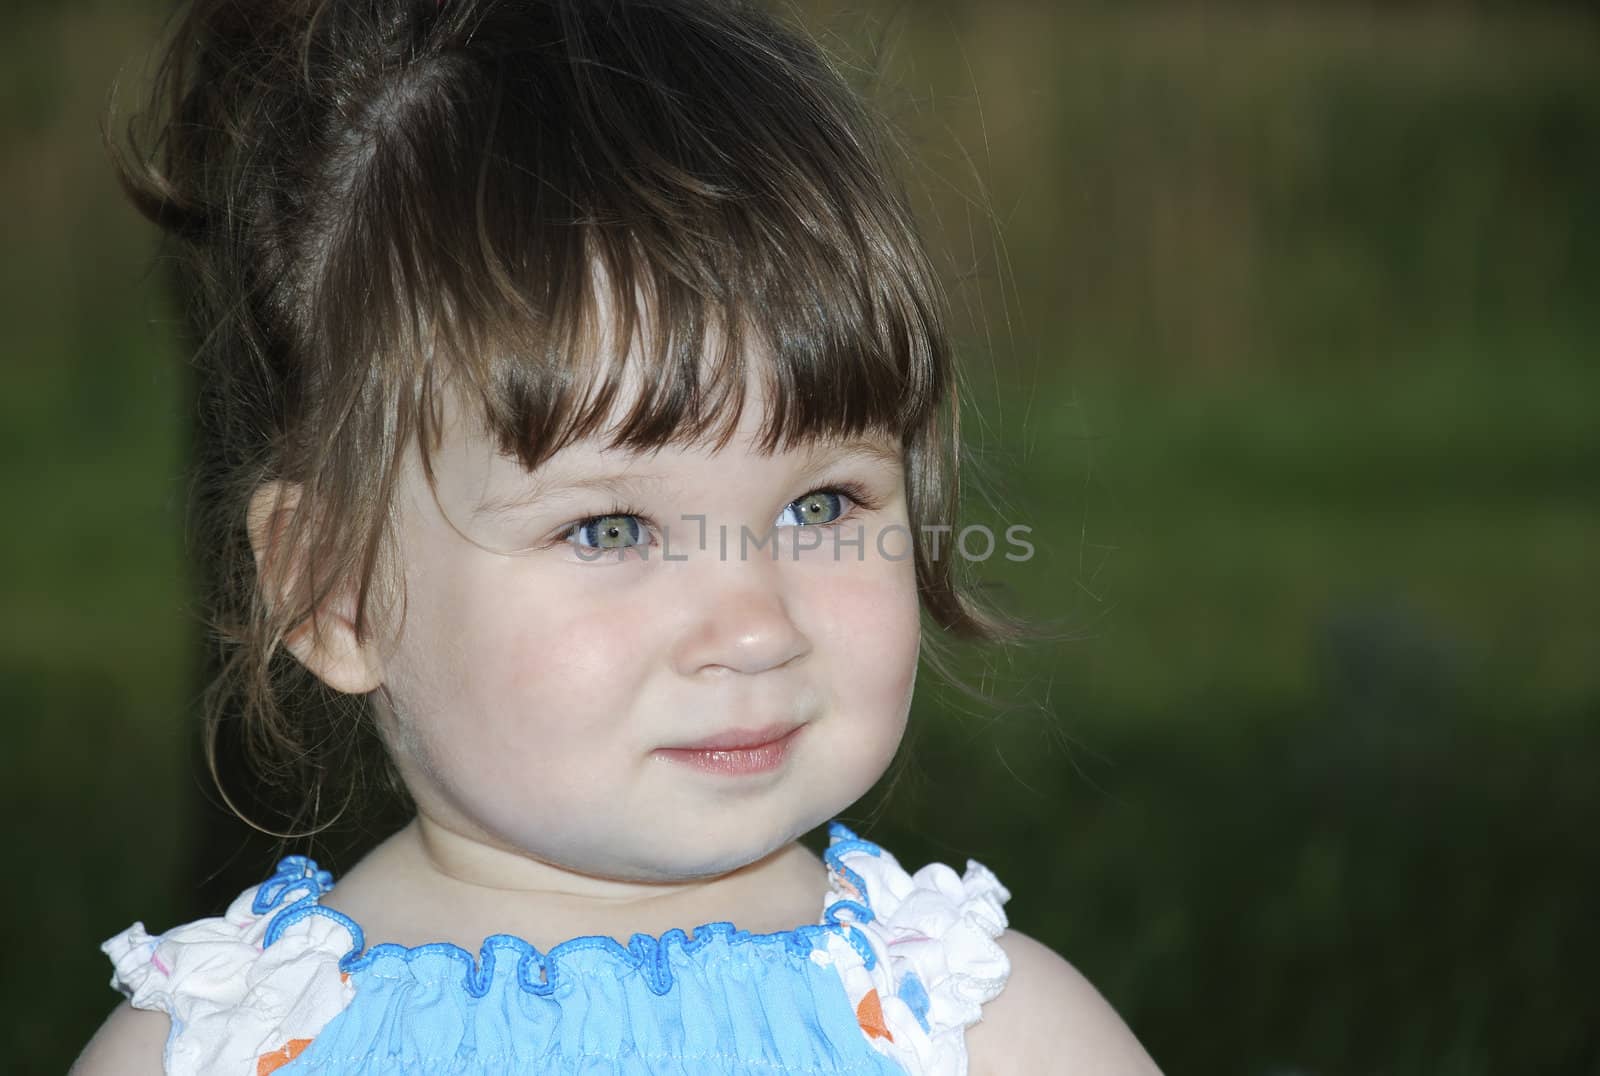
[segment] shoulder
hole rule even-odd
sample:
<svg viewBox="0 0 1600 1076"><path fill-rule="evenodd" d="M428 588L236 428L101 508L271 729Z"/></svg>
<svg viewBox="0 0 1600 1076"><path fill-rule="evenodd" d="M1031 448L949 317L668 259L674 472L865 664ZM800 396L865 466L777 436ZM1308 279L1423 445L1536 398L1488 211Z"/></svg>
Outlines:
<svg viewBox="0 0 1600 1076"><path fill-rule="evenodd" d="M164 1049L171 1023L166 1014L138 1009L125 1001L115 1009L86 1046L71 1069L68 1076L138 1076L162 1073Z"/></svg>
<svg viewBox="0 0 1600 1076"><path fill-rule="evenodd" d="M127 997L92 1040L74 1068L74 1073L173 1072L254 1071L263 1054L273 1054L298 1038L309 1039L349 1003L354 991L338 967L353 938L337 913L325 913L315 902L332 880L305 857L287 857L266 883L240 894L223 915L192 921L153 936L138 922L101 944L113 965L112 985Z"/></svg>
<svg viewBox="0 0 1600 1076"><path fill-rule="evenodd" d="M1159 1070L1118 1015L1083 976L1050 948L1020 932L1006 931L998 940L1010 961L1011 972L1002 993L983 1008L982 1020L968 1030L967 1040L972 1076L1009 1076L1014 1073L1038 1074L1091 1072L1108 1076L1154 1076Z"/></svg>

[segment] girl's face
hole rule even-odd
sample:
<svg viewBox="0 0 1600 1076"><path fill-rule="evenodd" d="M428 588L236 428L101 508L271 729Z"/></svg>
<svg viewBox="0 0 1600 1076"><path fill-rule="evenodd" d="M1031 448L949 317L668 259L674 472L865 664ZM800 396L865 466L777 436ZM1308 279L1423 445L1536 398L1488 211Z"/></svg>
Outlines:
<svg viewBox="0 0 1600 1076"><path fill-rule="evenodd" d="M386 738L418 807L430 821L471 839L590 875L651 881L709 876L755 861L859 799L886 769L905 729L918 656L919 616L899 444L894 440L828 441L765 455L752 446L762 407L752 398L734 438L722 449L672 447L638 454L580 441L530 474L454 413L435 459L436 497L415 465L401 484L399 543L405 589L403 623L380 643Z"/></svg>

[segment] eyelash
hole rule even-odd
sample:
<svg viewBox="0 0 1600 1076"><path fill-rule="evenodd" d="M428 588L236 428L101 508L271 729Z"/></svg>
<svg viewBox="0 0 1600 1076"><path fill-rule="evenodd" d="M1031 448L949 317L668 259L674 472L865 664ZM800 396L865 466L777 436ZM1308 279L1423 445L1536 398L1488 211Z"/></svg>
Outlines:
<svg viewBox="0 0 1600 1076"><path fill-rule="evenodd" d="M847 509L836 519L824 524L810 524L815 527L835 526L848 521L859 511L872 511L878 507L877 501L859 482L843 481L818 486L785 503L784 508L819 493L839 495L849 502ZM649 540L648 545L656 545L659 537L659 530L649 523L646 513L625 504L620 503L607 511L575 520L560 529L551 545L572 544L574 535L582 529L605 519L619 517L632 517L638 519ZM629 550L637 547L622 547L616 550L605 552L625 555Z"/></svg>

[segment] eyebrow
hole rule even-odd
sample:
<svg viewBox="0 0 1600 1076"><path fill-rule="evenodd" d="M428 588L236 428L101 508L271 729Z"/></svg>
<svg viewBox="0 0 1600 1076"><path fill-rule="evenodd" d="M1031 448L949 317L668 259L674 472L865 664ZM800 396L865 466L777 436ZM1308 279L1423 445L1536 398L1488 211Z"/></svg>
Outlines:
<svg viewBox="0 0 1600 1076"><path fill-rule="evenodd" d="M479 519L507 514L530 506L558 492L597 492L622 500L637 499L645 489L658 489L668 482L663 475L631 472L623 474L604 474L558 481L535 482L533 486L510 494L482 499L472 510L472 519Z"/></svg>
<svg viewBox="0 0 1600 1076"><path fill-rule="evenodd" d="M897 441L892 443L876 439L862 438L836 442L818 442L810 458L813 463L847 457L858 457L898 469L904 467L904 451Z"/></svg>
<svg viewBox="0 0 1600 1076"><path fill-rule="evenodd" d="M556 493L575 492L600 492L620 500L639 499L645 489L658 490L669 483L665 476L652 473L627 472L586 476L570 480L536 481L533 486L510 494L482 499L473 509L471 515L474 520L503 515L526 508ZM815 468L855 457L899 469L904 467L904 454L899 445L872 439L853 439L846 441L816 443L807 457L807 466Z"/></svg>

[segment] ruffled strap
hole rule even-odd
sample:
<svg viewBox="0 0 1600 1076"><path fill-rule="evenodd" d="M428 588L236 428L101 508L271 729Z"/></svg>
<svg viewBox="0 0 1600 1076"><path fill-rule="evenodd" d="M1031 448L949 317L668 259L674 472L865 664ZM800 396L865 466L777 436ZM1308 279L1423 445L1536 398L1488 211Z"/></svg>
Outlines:
<svg viewBox="0 0 1600 1076"><path fill-rule="evenodd" d="M302 856L284 858L272 879L240 895L221 917L201 919L154 937L138 922L100 946L115 965L111 985L125 994L136 1008L166 1012L172 1021L164 1056L166 1073L244 1074L262 1076L291 1061L354 996L354 988L338 966L354 940L339 916L298 914L330 887L332 877Z"/></svg>
<svg viewBox="0 0 1600 1076"><path fill-rule="evenodd" d="M890 853L834 823L826 859L834 888L824 911L824 922L846 928L829 936L812 958L837 969L860 1025L874 1047L910 1073L932 1076L964 1076L967 1071L966 1029L981 1018L981 1007L1000 993L1010 972L1008 957L995 940L1008 925L1002 906L1011 896L990 870L970 859L962 876L944 864L931 864L909 876Z"/></svg>

